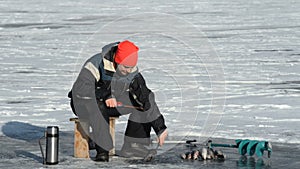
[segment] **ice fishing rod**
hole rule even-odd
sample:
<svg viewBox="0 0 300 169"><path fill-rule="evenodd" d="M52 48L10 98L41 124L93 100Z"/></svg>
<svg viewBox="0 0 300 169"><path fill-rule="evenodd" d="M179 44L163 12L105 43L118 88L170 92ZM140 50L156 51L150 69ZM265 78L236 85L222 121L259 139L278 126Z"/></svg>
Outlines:
<svg viewBox="0 0 300 169"><path fill-rule="evenodd" d="M130 108L139 110L143 111L144 110L143 107L134 106L130 105L123 104L122 102L117 102L117 107L119 107L123 108L121 107L126 108Z"/></svg>
<svg viewBox="0 0 300 169"><path fill-rule="evenodd" d="M195 140L190 140L182 141L184 140L178 141L172 140L174 141L170 140L165 140L164 143L167 144L185 144L198 145L203 144L204 146L204 144L200 142L196 142L198 141L194 139ZM155 140L152 140L153 145L154 144L158 144L159 143Z"/></svg>

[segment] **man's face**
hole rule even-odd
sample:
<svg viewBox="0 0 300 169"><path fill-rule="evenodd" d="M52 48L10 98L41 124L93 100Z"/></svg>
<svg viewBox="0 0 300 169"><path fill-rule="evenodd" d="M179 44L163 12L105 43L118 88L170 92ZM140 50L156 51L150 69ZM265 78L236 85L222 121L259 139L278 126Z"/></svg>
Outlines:
<svg viewBox="0 0 300 169"><path fill-rule="evenodd" d="M126 75L127 75L131 72L134 67L127 66L123 65L119 64L121 65L118 65L118 69L121 74L125 76Z"/></svg>

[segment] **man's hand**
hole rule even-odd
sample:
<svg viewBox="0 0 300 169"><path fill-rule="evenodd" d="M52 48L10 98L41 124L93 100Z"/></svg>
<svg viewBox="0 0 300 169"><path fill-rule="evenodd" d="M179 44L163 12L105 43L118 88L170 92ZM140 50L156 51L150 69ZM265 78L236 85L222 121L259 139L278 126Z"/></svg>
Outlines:
<svg viewBox="0 0 300 169"><path fill-rule="evenodd" d="M161 133L159 137L158 136L157 141L161 147L164 143L164 142L168 135L168 132L166 128L163 133Z"/></svg>
<svg viewBox="0 0 300 169"><path fill-rule="evenodd" d="M112 108L117 107L117 102L115 98L109 98L111 99L107 99L105 102L107 107L108 107Z"/></svg>

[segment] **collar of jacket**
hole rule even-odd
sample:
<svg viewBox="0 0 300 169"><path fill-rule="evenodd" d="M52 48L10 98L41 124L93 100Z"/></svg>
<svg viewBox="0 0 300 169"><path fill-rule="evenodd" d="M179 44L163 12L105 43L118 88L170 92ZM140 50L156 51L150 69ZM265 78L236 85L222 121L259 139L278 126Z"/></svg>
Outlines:
<svg viewBox="0 0 300 169"><path fill-rule="evenodd" d="M104 69L108 71L115 72L116 72L116 70L114 66L114 63L111 61L105 58L103 58ZM136 71L137 71L138 67L137 69L137 66L134 66L134 67L131 71L130 73L132 73Z"/></svg>

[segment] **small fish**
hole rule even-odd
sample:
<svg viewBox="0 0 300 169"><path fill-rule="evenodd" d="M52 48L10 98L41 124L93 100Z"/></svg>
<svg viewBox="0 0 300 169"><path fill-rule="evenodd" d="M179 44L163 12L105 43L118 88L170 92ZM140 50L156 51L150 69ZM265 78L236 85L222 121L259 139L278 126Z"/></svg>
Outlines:
<svg viewBox="0 0 300 169"><path fill-rule="evenodd" d="M180 156L182 159L186 159L187 157L186 153L182 153Z"/></svg>
<svg viewBox="0 0 300 169"><path fill-rule="evenodd" d="M203 160L206 160L207 158L207 149L206 148L202 148L201 157L202 155Z"/></svg>
<svg viewBox="0 0 300 169"><path fill-rule="evenodd" d="M213 149L208 149L208 154L207 158L210 159L215 159L215 155L213 151L211 150Z"/></svg>
<svg viewBox="0 0 300 169"><path fill-rule="evenodd" d="M200 154L201 153L197 150L195 151L193 151L192 155L193 153L193 160L197 160Z"/></svg>
<svg viewBox="0 0 300 169"><path fill-rule="evenodd" d="M183 153L180 155L182 159L191 159L192 157L192 152L185 152L187 153Z"/></svg>
<svg viewBox="0 0 300 169"><path fill-rule="evenodd" d="M226 158L225 154L220 150L215 150L215 153L214 151L216 159L223 160Z"/></svg>
<svg viewBox="0 0 300 169"><path fill-rule="evenodd" d="M190 151L187 155L187 158L185 159L192 159L192 153Z"/></svg>

